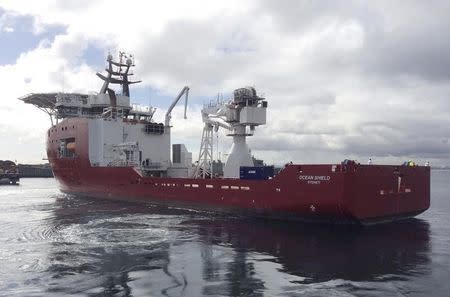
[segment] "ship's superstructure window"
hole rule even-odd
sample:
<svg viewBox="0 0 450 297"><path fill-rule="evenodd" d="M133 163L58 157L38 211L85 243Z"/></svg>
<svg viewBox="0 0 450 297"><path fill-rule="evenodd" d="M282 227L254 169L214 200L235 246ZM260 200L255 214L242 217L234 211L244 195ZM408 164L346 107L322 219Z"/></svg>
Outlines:
<svg viewBox="0 0 450 297"><path fill-rule="evenodd" d="M144 129L145 133L150 134L163 134L164 132L164 124L160 123L147 123Z"/></svg>
<svg viewBox="0 0 450 297"><path fill-rule="evenodd" d="M67 139L63 139L59 140L58 155L61 158L74 158L75 156L76 145L75 144L75 138L65 138Z"/></svg>
<svg viewBox="0 0 450 297"><path fill-rule="evenodd" d="M134 151L130 150L124 150L125 156L127 158L125 158L127 162L134 162Z"/></svg>

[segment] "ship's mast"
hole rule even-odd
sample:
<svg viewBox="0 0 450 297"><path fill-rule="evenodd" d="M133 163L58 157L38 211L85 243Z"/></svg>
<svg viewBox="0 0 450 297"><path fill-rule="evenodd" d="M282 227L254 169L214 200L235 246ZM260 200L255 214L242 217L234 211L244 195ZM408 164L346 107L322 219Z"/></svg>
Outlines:
<svg viewBox="0 0 450 297"><path fill-rule="evenodd" d="M123 52L119 52L119 62L113 61L112 55L108 53L107 59L108 65L108 69L106 67L107 77L100 73L96 73L104 82L100 91L101 94L105 94L107 93L112 97L114 97L110 99L113 101L115 97L115 92L109 88L109 84L120 84L122 87L122 95L130 97L129 85L141 82L142 81L129 81L128 77L134 74L130 72L130 68L135 66L134 63L133 56L129 54Z"/></svg>
<svg viewBox="0 0 450 297"><path fill-rule="evenodd" d="M44 111L50 116L52 127L54 124L54 118L57 125L59 119L70 117L109 116L115 117L119 115L118 110L120 110L122 115L129 112L131 108L129 104L130 90L128 85L138 83L141 81L130 81L129 76L134 75L130 71L134 64L133 56L119 51L119 60L114 62L111 53L107 57L108 65L106 69L106 76L100 73L96 73L104 82L100 91L100 96L87 94L75 93L39 93L29 94L19 99L27 103L32 104ZM117 96L114 90L110 88L110 84L119 84L122 88L122 92L121 96ZM150 119L155 111L150 109L145 112L140 112L140 114ZM95 100L95 107L91 104L93 99L99 99L101 100Z"/></svg>

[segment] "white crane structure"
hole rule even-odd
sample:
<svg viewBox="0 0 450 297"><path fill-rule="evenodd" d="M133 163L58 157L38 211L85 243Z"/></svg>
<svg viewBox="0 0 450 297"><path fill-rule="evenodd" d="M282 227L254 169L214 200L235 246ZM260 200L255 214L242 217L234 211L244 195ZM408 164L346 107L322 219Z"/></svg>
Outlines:
<svg viewBox="0 0 450 297"><path fill-rule="evenodd" d="M215 103L210 103L204 106L202 110L202 119L204 123L198 161L194 174L194 178L209 178L213 177L213 172L212 168L213 160L213 139L214 131L218 132L219 127L221 127L228 130L232 130L232 127L226 123L221 120L223 120L221 116L224 105L223 102L219 102Z"/></svg>
<svg viewBox="0 0 450 297"><path fill-rule="evenodd" d="M233 94L233 98L226 102L219 102L212 104L205 105L202 111L202 118L204 125L197 167L194 173L194 177L199 178L209 178L213 177L212 167L213 155L213 131L217 131L221 127L232 132L226 135L233 137L233 144L224 169L224 178L240 178L240 166L254 166L250 150L246 142L246 137L253 135L256 126L266 124L266 117L267 101L257 95L256 90L252 87L246 87L235 90Z"/></svg>
<svg viewBox="0 0 450 297"><path fill-rule="evenodd" d="M183 95L184 93L185 97L184 115L184 119L186 119L187 118L186 114L187 110L187 106L189 91L189 87L187 86L185 86L180 92L174 100L166 113L165 118L165 125L166 127L170 127L171 112Z"/></svg>

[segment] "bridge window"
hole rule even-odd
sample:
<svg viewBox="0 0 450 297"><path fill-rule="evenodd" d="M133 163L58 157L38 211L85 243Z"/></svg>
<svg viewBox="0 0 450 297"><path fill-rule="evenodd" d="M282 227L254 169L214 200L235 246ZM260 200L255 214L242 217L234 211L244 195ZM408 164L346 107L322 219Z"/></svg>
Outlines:
<svg viewBox="0 0 450 297"><path fill-rule="evenodd" d="M145 125L144 132L148 134L155 134L159 135L164 134L164 124L160 123L148 123L146 124Z"/></svg>

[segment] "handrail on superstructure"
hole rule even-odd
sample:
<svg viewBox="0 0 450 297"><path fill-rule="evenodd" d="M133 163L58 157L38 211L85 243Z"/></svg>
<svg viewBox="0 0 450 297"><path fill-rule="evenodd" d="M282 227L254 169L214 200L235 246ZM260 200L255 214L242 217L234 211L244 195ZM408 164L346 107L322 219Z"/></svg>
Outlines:
<svg viewBox="0 0 450 297"><path fill-rule="evenodd" d="M171 113L173 109L176 105L184 93L185 95L185 102L184 119L188 118L187 117L186 115L187 109L187 104L189 91L189 87L187 86L185 86L174 100L170 106L165 116L165 126L169 126L170 125Z"/></svg>

